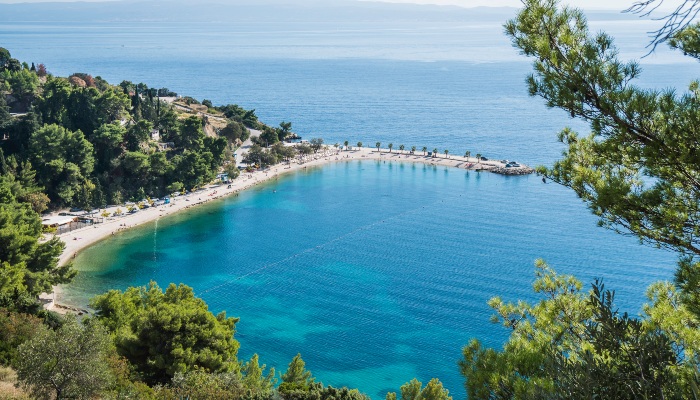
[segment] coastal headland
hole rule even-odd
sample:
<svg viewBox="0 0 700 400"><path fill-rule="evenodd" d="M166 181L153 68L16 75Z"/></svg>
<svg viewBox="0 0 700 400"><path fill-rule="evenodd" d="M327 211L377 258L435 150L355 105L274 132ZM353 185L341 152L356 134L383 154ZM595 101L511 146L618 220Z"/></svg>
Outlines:
<svg viewBox="0 0 700 400"><path fill-rule="evenodd" d="M407 151L391 151L387 149L367 148L338 149L331 146L325 146L316 153L285 163L278 164L263 170L258 170L251 172L242 171L241 175L229 184L211 185L187 194L171 197L170 204L142 209L137 212L115 215L118 209L124 209L124 205L108 207L100 210L100 214L110 214L103 222L58 235L65 244L65 248L59 259L59 265L63 265L75 258L79 251L102 240L107 240L123 231L178 212L184 212L194 207L222 197L233 195L284 174L335 162L345 162L361 160L374 161L415 163L478 171L486 171L510 175L524 175L534 172L533 168L523 165L507 167L503 161L489 160L479 160L474 157L466 157L450 155L425 155L421 152L411 153ZM47 308L57 311L79 311L54 303L55 295L45 295L43 299ZM55 287L54 293L61 290Z"/></svg>

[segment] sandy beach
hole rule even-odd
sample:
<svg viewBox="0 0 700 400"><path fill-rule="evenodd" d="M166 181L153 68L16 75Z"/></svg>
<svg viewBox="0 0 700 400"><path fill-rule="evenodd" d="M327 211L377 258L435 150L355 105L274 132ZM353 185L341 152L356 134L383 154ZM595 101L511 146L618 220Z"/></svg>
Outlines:
<svg viewBox="0 0 700 400"><path fill-rule="evenodd" d="M126 212L125 205L115 206L100 210L99 215L105 211L111 215L119 208L126 213L119 216L105 218L104 222L59 235L58 236L66 245L58 263L62 265L72 260L79 251L101 240L105 240L123 231L225 196L229 196L284 174L333 162L345 162L357 160L379 160L397 162L410 162L464 169L479 170L491 170L504 167L503 163L493 160L478 162L475 157L445 156L444 154L430 157L418 152L411 154L407 151L391 151L387 149L365 148L354 148L350 150L339 150L329 145L318 152L301 159L296 159L288 164L284 162L264 170L249 172L242 171L241 175L229 184L211 185L192 193L171 198L170 204L147 208L132 214ZM47 308L59 311L63 307L54 305L55 294L42 296ZM54 287L56 293L60 289ZM522 165L522 169L529 168Z"/></svg>

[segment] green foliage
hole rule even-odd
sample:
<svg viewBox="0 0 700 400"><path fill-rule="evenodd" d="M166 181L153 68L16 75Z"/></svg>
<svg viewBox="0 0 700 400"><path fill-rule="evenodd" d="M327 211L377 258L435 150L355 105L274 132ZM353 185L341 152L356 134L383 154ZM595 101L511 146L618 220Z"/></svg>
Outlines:
<svg viewBox="0 0 700 400"><path fill-rule="evenodd" d="M81 191L81 186L86 185L87 178L93 170L94 165L93 146L83 135L81 131L71 131L56 124L52 125L46 125L32 134L29 144L29 150L31 154L31 160L37 171L37 181L46 188L50 199L56 204L72 204L77 192Z"/></svg>
<svg viewBox="0 0 700 400"><path fill-rule="evenodd" d="M235 162L231 162L227 164L224 167L223 171L228 174L229 180L233 180L239 177L240 175L240 171L236 165Z"/></svg>
<svg viewBox="0 0 700 400"><path fill-rule="evenodd" d="M271 152L275 155L277 160L283 160L288 161L295 157L297 153L297 151L294 147L286 146L283 143L279 142L271 147Z"/></svg>
<svg viewBox="0 0 700 400"><path fill-rule="evenodd" d="M45 124L58 124L66 126L70 123L68 116L68 99L72 91L71 87L66 79L53 77L48 77L46 82L43 86L43 94L35 103L35 110Z"/></svg>
<svg viewBox="0 0 700 400"><path fill-rule="evenodd" d="M278 131L278 136L280 141L284 141L289 134L291 133L292 123L283 121L280 123L280 127Z"/></svg>
<svg viewBox="0 0 700 400"><path fill-rule="evenodd" d="M13 365L18 359L18 346L31 339L43 328L42 320L35 316L27 314L10 311L6 309L0 309L0 365Z"/></svg>
<svg viewBox="0 0 700 400"><path fill-rule="evenodd" d="M442 383L436 378L430 380L428 384L423 388L421 382L414 378L413 380L401 386L400 390L401 394L401 400L452 400L448 390L444 389ZM396 393L388 392L385 400L396 400Z"/></svg>
<svg viewBox="0 0 700 400"><path fill-rule="evenodd" d="M206 152L211 153L212 157L211 165L210 167L213 172L217 171L219 166L223 163L226 149L227 147L227 142L224 138L204 137L204 146L203 151Z"/></svg>
<svg viewBox="0 0 700 400"><path fill-rule="evenodd" d="M304 143L302 143L295 146L297 153L303 155L309 155L313 153L313 149L308 145Z"/></svg>
<svg viewBox="0 0 700 400"><path fill-rule="evenodd" d="M7 63L6 68L7 71L14 72L18 72L22 70L22 65L18 60L14 58L10 58Z"/></svg>
<svg viewBox="0 0 700 400"><path fill-rule="evenodd" d="M36 103L36 109L45 124L59 124L71 130L80 130L90 137L99 126L117 121L127 114L127 109L131 106L128 96L117 88L109 87L103 90L93 87L72 87L65 78L49 78L44 86L42 97Z"/></svg>
<svg viewBox="0 0 700 400"><path fill-rule="evenodd" d="M177 372L172 380L171 384L160 390L156 398L185 399L189 398L194 399L228 400L244 398L246 391L240 379L240 375L234 372L222 373L209 373L197 370L184 373Z"/></svg>
<svg viewBox="0 0 700 400"><path fill-rule="evenodd" d="M315 380L312 376L311 372L305 369L305 363L299 354L297 354L290 363L286 372L281 376L282 382L278 389L278 391L284 395L286 392L299 391L308 391L311 385Z"/></svg>
<svg viewBox="0 0 700 400"><path fill-rule="evenodd" d="M12 193L19 202L28 203L36 213L40 213L47 209L49 201L48 197L43 192L43 188L37 185L36 180L36 173L28 161L23 162L21 165L17 165L16 159L12 156L9 158L9 162L5 162L4 154L0 148L0 174L4 174L1 179L5 181Z"/></svg>
<svg viewBox="0 0 700 400"><path fill-rule="evenodd" d="M0 248L0 306L16 309L26 302L22 298L35 300L40 293L52 291L52 285L69 282L75 274L70 265L57 267L58 258L65 246L59 239L54 238L39 244L42 228L39 215L34 211L29 203L19 201L13 191L13 180L6 176L0 176L0 243L4 244Z"/></svg>
<svg viewBox="0 0 700 400"><path fill-rule="evenodd" d="M174 170L178 171L178 179L189 189L200 186L210 181L216 176L215 171L210 168L214 161L213 155L209 152L204 152L200 153L195 151L185 150L184 153L173 158L172 162L174 166Z"/></svg>
<svg viewBox="0 0 700 400"><path fill-rule="evenodd" d="M563 158L550 168L539 167L539 172L574 190L600 219L600 224L620 232L634 234L643 242L673 250L679 254L679 267L675 277L678 290L670 284L658 284L651 288L651 305L645 307L646 318L638 320L611 312L612 296L595 284L586 308L593 315L584 321L580 331L590 349L554 356L540 356L561 372L558 380L550 380L551 388L571 390L572 397L594 392L606 397L624 397L621 392L627 389L626 396L680 398L698 397L698 344L694 333L700 313L700 265L697 259L700 254L698 218L700 214L700 167L697 117L700 94L698 82L692 82L687 92L679 96L672 90L663 91L642 89L631 83L642 73L637 63L620 61L612 38L604 33L590 34L585 16L578 10L562 7L554 0L528 0L520 14L506 25L506 32L523 54L534 58L534 73L528 78L529 94L542 97L548 106L562 109L591 125L591 135L581 136L567 128L560 133L560 140L568 146ZM698 23L676 32L669 40L670 46L698 59ZM472 353L496 359L499 355L474 348ZM621 345L624 353L606 347L612 340ZM674 31L679 26L667 24L660 32ZM625 382L615 387L609 379ZM591 321L595 321L600 330L592 330Z"/></svg>
<svg viewBox="0 0 700 400"><path fill-rule="evenodd" d="M7 65L9 61L12 57L11 58L11 53L5 48L0 47L0 70L3 70Z"/></svg>
<svg viewBox="0 0 700 400"><path fill-rule="evenodd" d="M309 144L315 153L319 151L322 148L324 141L322 138L312 138L309 142Z"/></svg>
<svg viewBox="0 0 700 400"><path fill-rule="evenodd" d="M267 374L263 373L266 367L265 365L259 366L259 358L257 354L254 354L249 361L242 365L242 369L243 377L242 382L249 395L259 395L264 397L268 397L272 394L275 383L276 385L275 369L271 368Z"/></svg>
<svg viewBox="0 0 700 400"><path fill-rule="evenodd" d="M2 74L5 74L4 79L9 85L13 94L26 106L33 98L37 93L39 82L37 75L26 69L15 72L6 71Z"/></svg>
<svg viewBox="0 0 700 400"><path fill-rule="evenodd" d="M258 128L259 124L258 118L255 114L255 110L246 110L239 106L234 104L232 105L221 106L223 107L217 107L217 110L221 111L227 118L243 124L247 127L254 128Z"/></svg>
<svg viewBox="0 0 700 400"><path fill-rule="evenodd" d="M700 23L695 23L678 32L669 39L669 43L670 47L680 50L686 55L690 56L697 59L700 59Z"/></svg>
<svg viewBox="0 0 700 400"><path fill-rule="evenodd" d="M288 390L283 393L280 390L280 393L285 400L370 400L370 398L360 392L356 389L350 389L346 387L339 388L335 388L331 386L325 387L320 383L311 383L308 389L302 390L303 389Z"/></svg>
<svg viewBox="0 0 700 400"><path fill-rule="evenodd" d="M267 150L256 144L254 144L245 155L242 161L247 164L252 165L257 164L264 168L277 163L277 157L271 151Z"/></svg>
<svg viewBox="0 0 700 400"><path fill-rule="evenodd" d="M246 140L249 135L248 131L242 123L234 121L230 121L225 127L220 130L219 135L227 139L231 143L235 142L239 140L242 142Z"/></svg>
<svg viewBox="0 0 700 400"><path fill-rule="evenodd" d="M112 348L106 361L111 373L112 377L110 384L103 393L103 398L108 399L137 399L150 400L156 398L154 390L144 383L137 380L132 380L131 373L131 367L126 359L117 355Z"/></svg>
<svg viewBox="0 0 700 400"><path fill-rule="evenodd" d="M260 143L266 147L273 145L279 141L279 136L276 130L270 127L264 126L261 133L259 137Z"/></svg>
<svg viewBox="0 0 700 400"><path fill-rule="evenodd" d="M169 193L180 192L184 189L184 185L180 182L174 182L167 186L167 190Z"/></svg>
<svg viewBox="0 0 700 400"><path fill-rule="evenodd" d="M112 171L114 160L120 157L124 150L122 144L124 143L127 132L126 128L116 122L112 124L104 124L94 131L93 135L89 138L94 147L95 151L96 169L98 173Z"/></svg>
<svg viewBox="0 0 700 400"><path fill-rule="evenodd" d="M141 120L134 124L129 127L125 136L127 149L131 151L136 151L140 149L141 144L150 140L150 136L153 126L150 122L145 120Z"/></svg>
<svg viewBox="0 0 700 400"><path fill-rule="evenodd" d="M191 116L183 121L180 127L179 134L172 138L177 147L183 147L189 149L199 149L203 147L204 133L202 129L202 122L197 116Z"/></svg>
<svg viewBox="0 0 700 400"><path fill-rule="evenodd" d="M488 302L496 311L500 322L512 332L502 351L483 348L476 339L464 348L460 369L466 380L466 389L470 399L507 398L587 399L592 398L685 398L695 395L690 385L679 384L696 381L692 371L697 371L697 343L693 336L662 320L659 314L661 307L668 307L668 303L660 298L647 308L648 319L642 320L618 313L613 304L613 293L605 290L600 282L594 283L590 292L581 292L581 283L572 277L557 274L540 261L537 267L537 279L532 287L544 297L535 305L520 301L516 304L505 303L497 297ZM688 322L697 323L688 312L684 312ZM690 340L678 340L681 335Z"/></svg>
<svg viewBox="0 0 700 400"><path fill-rule="evenodd" d="M58 399L75 398L91 398L109 385L111 376L107 361L110 343L109 335L101 325L93 320L82 327L75 318L68 316L63 326L55 331L44 328L33 338L21 345L18 349L19 356L16 365L17 375L19 383L37 398L54 398Z"/></svg>
<svg viewBox="0 0 700 400"><path fill-rule="evenodd" d="M612 38L603 33L591 35L581 11L564 8L559 10L557 2L529 0L521 13L505 27L513 42L524 54L535 58L535 73L528 78L530 94L541 96L549 107L560 108L590 124L592 135L583 138L570 130L564 130L559 137L568 147L563 159L549 169L539 169L553 180L573 189L600 218L601 223L616 230L635 233L640 240L686 253L700 255L697 220L700 215L700 160L696 155L699 150L697 117L700 95L697 83L691 84L689 93L679 97L672 91L643 90L630 83L642 73L637 63L619 61Z"/></svg>
<svg viewBox="0 0 700 400"><path fill-rule="evenodd" d="M5 132L7 128L11 123L11 116L4 96L0 96L0 132Z"/></svg>
<svg viewBox="0 0 700 400"><path fill-rule="evenodd" d="M236 358L238 343L233 337L236 318L227 318L223 312L215 316L209 311L207 305L200 299L195 297L191 288L184 285L177 286L172 284L164 292L152 281L148 286L128 289L124 292L113 290L92 300L92 306L97 312L97 317L113 334L118 353L129 361L144 381L148 383L167 383L177 373L184 373L198 369L210 372L234 372L238 370Z"/></svg>

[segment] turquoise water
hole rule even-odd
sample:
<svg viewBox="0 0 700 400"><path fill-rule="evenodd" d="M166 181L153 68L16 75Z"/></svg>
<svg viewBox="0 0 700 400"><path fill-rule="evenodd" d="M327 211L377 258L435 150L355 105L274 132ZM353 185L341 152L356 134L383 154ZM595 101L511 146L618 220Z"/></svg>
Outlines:
<svg viewBox="0 0 700 400"><path fill-rule="evenodd" d="M327 384L357 386L377 399L414 377L424 381L438 376L457 397L465 397L456 364L462 347L472 336L498 347L508 332L489 323L488 298L501 293L507 299L531 298L534 259L542 257L560 272L575 273L586 283L599 276L617 291L620 308L634 312L640 309L645 288L651 281L672 278L673 255L638 245L636 240L596 227L596 221L572 192L534 177L506 177L418 165L353 163L294 174L239 195L113 237L80 254L76 260L81 271L66 300L82 303L95 293L156 280L163 286L175 281L189 284L217 311L242 317L238 329L242 358L258 352L263 362L282 369L300 351L312 372ZM513 9L474 20L448 7L396 21L389 17L386 24L343 16L333 19L298 20L264 6L259 16L231 21L124 20L91 12L90 17L64 20L53 14L44 19L0 12L0 45L25 62L45 63L51 73L64 76L80 70L116 83L125 80L167 87L183 95L252 108L269 125L292 120L294 130L306 137L322 137L329 143L348 141L449 149L450 154L476 153L549 166L563 151L555 134L567 125L585 134L587 128L560 111L546 109L540 99L528 98L524 78L532 69L502 35L502 23L513 15ZM680 94L696 75L698 65L662 50L642 61L643 77L636 84L646 87L675 87ZM592 22L593 30L609 30L619 41L624 58L638 58L645 54L646 32L658 29L657 22L621 20L612 14Z"/></svg>
<svg viewBox="0 0 700 400"><path fill-rule="evenodd" d="M217 312L221 310L242 318L236 329L242 358L259 352L262 362L284 369L293 356L300 351L314 375L327 384L357 387L378 399L415 376L424 381L438 376L457 397L465 395L456 364L462 347L474 336L495 347L506 338L507 331L488 322L492 313L485 302L498 293L510 300L532 298L533 260L542 257L560 272L577 274L585 283L598 276L617 291L620 307L635 312L643 302L643 289L654 280L670 278L674 266L672 254L640 246L637 241L596 227L596 221L571 192L534 177L508 177L409 163L364 161L336 164L286 176L240 194L111 238L79 254L76 263L81 272L64 300L80 303L93 294L116 288L145 284L151 279L163 284L185 282Z"/></svg>

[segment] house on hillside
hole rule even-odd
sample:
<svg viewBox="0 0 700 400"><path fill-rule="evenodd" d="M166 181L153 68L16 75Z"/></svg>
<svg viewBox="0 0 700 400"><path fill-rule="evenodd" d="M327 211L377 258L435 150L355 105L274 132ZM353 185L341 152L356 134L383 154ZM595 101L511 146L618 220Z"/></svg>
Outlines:
<svg viewBox="0 0 700 400"><path fill-rule="evenodd" d="M160 142L156 144L158 145L158 151L166 151L169 149L173 149L174 147L174 142Z"/></svg>
<svg viewBox="0 0 700 400"><path fill-rule="evenodd" d="M158 142L160 140L160 136L159 131L158 129L152 129L151 132L151 140Z"/></svg>

